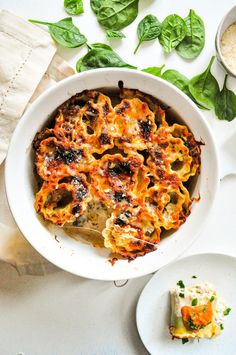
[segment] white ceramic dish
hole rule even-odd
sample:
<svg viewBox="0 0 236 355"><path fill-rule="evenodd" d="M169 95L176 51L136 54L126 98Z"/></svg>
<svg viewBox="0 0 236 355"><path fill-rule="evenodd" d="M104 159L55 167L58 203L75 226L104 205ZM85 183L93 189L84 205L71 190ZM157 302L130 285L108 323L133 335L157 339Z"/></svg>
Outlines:
<svg viewBox="0 0 236 355"><path fill-rule="evenodd" d="M111 280L128 279L144 275L155 271L180 255L193 242L207 218L214 201L219 181L219 174L218 157L215 143L209 127L200 111L192 101L177 88L163 80L139 71L126 69L113 69L109 68L91 71L69 77L43 93L32 105L20 121L13 135L7 156L5 177L7 196L12 213L19 227L23 234L36 250L52 263L65 270L78 275L94 279ZM134 88L141 90L156 97L166 104L172 107L191 129L197 139L206 143L202 147L202 159L201 172L193 194L201 197L199 202L193 205L191 214L178 231L168 238L164 239L160 244L157 251L150 253L144 257L138 258L130 263L125 260L118 261L113 267L109 261L109 252L104 249L98 249L84 243L62 236L58 243L34 210L34 184L32 154L32 141L37 131L41 129L52 112L62 103L73 95L86 89L92 89L104 87L111 88L117 87L118 80L123 80L125 87Z"/></svg>
<svg viewBox="0 0 236 355"><path fill-rule="evenodd" d="M236 258L221 254L199 254L184 258L172 263L157 272L147 284L142 292L138 302L136 316L138 330L141 338L148 351L153 355L165 354L172 355L196 354L200 355L211 354L221 354L227 352L227 354L235 354L235 324L236 318L235 314L236 304ZM207 339L202 339L198 342L197 340L184 344L178 339L172 340L168 329L170 317L170 301L169 290L174 287L179 280L183 280L185 285L192 285L202 282L207 281L213 284L219 293L225 300L227 304L232 310L228 317L225 320L223 333L211 340ZM197 276L197 279L192 279L193 274Z"/></svg>
<svg viewBox="0 0 236 355"><path fill-rule="evenodd" d="M236 77L235 73L233 73L226 63L223 56L221 52L221 48L220 43L221 43L221 39L225 31L228 27L234 23L236 23L236 6L235 6L228 11L228 12L223 18L219 25L216 36L215 44L216 48L217 56L218 61L221 63L224 68L231 76Z"/></svg>

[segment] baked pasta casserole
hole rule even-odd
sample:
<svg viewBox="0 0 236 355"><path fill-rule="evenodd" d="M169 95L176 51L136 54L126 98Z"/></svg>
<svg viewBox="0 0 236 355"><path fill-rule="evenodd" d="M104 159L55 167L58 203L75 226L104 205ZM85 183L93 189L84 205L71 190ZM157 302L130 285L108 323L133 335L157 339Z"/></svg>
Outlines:
<svg viewBox="0 0 236 355"><path fill-rule="evenodd" d="M94 229L102 233L105 247L115 254L130 260L155 250L165 230L177 230L190 214L192 200L188 189L190 178L198 174L200 169L200 146L186 125L169 122L164 110L156 99L137 90L123 88L116 94L103 91L88 90L75 95L58 108L52 124L37 134L33 143L35 151L35 164L40 188L36 194L35 209L44 219L60 227L75 226Z"/></svg>

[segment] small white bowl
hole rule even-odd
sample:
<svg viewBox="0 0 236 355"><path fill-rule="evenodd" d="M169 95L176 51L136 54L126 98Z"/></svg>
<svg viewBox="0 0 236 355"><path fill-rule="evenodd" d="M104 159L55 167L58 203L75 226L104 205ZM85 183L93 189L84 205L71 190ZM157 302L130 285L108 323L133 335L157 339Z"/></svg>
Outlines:
<svg viewBox="0 0 236 355"><path fill-rule="evenodd" d="M194 103L182 92L170 83L154 76L137 70L109 68L93 70L72 76L60 82L46 91L34 102L21 119L13 135L8 152L5 175L7 196L10 208L18 226L23 234L36 250L52 263L65 270L78 275L94 279L107 280L119 280L137 277L153 272L172 261L183 253L186 248L190 246L199 233L203 225L207 220L216 195L219 183L219 169L217 149L213 136L204 116ZM48 228L48 224L44 223L35 211L34 206L35 195L32 152L32 142L36 133L40 131L56 108L73 95L86 89L111 88L117 88L120 79L124 82L124 87L138 89L157 98L167 105L173 108L178 116L188 125L197 140L204 142L201 157L202 161L201 172L193 192L193 196L200 197L200 201L193 204L191 214L186 221L175 233L161 241L157 250L131 262L119 260L113 267L109 261L109 252L104 249L99 249L68 237L63 236L56 240Z"/></svg>
<svg viewBox="0 0 236 355"><path fill-rule="evenodd" d="M229 67L225 61L221 51L221 39L225 31L228 27L234 23L236 23L236 6L234 6L234 7L230 9L228 13L224 16L220 24L219 25L216 36L215 44L216 48L217 58L220 63L224 68L231 76L236 77L236 73L232 72L232 71Z"/></svg>

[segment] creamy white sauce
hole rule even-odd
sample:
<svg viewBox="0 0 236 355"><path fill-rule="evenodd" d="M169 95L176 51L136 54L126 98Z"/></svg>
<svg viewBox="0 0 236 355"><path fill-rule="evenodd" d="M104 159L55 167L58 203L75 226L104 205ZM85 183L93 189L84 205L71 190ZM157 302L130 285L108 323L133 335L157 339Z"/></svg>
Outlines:
<svg viewBox="0 0 236 355"><path fill-rule="evenodd" d="M222 55L226 65L227 65L232 72L236 75L236 23L234 23L225 30L221 39L220 47Z"/></svg>

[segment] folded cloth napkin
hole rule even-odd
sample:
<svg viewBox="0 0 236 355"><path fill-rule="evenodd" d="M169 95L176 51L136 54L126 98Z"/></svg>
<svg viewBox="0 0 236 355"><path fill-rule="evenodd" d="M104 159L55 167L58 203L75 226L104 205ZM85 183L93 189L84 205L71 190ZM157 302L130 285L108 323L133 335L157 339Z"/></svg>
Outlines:
<svg viewBox="0 0 236 355"><path fill-rule="evenodd" d="M50 86L68 76L74 74L74 70L56 53L56 47L50 36L47 32L32 24L4 10L0 11L0 165L0 260L6 261L14 266L20 274L43 275L46 273L55 271L57 268L48 262L33 249L30 244L26 241L17 227L12 217L7 204L4 185L4 161L11 136L18 121L29 104L43 91Z"/></svg>

